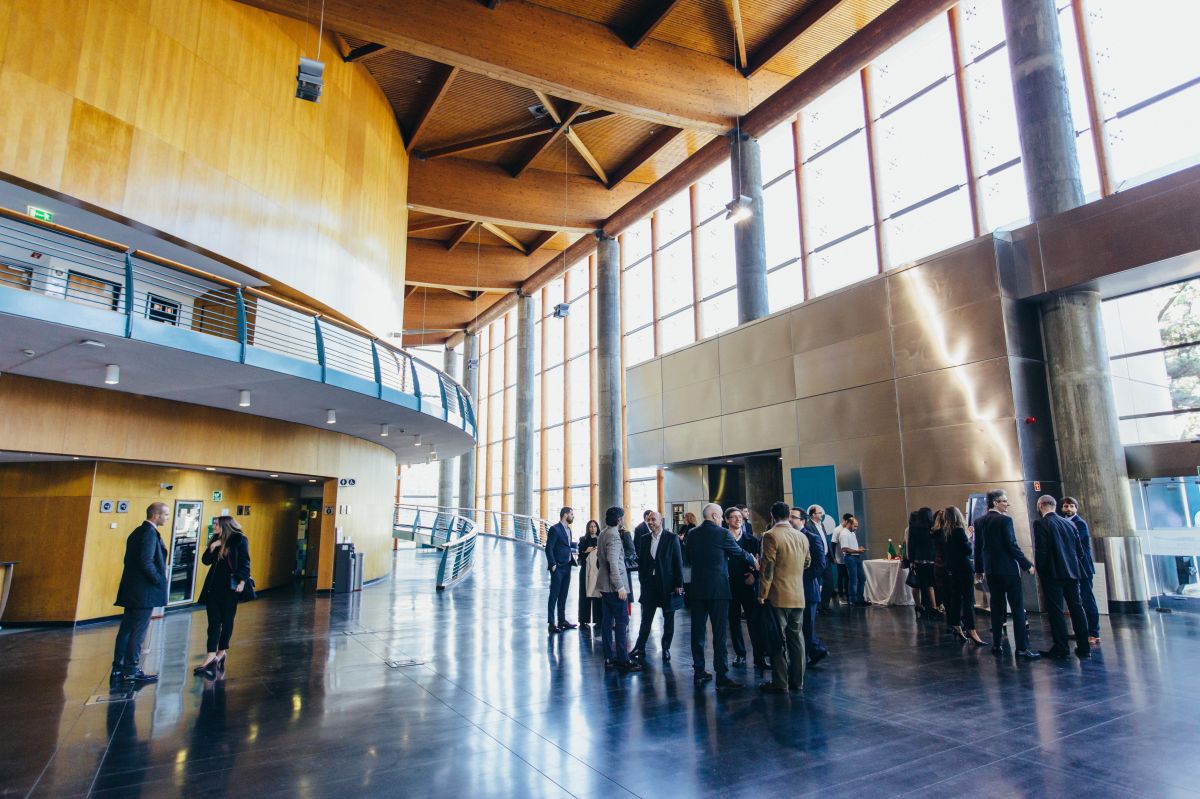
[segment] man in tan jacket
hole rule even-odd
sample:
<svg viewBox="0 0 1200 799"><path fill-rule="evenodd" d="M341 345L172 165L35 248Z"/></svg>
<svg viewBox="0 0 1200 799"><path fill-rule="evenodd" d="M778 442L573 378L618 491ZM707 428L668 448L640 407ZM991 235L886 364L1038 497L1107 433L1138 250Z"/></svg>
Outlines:
<svg viewBox="0 0 1200 799"><path fill-rule="evenodd" d="M805 606L804 571L810 561L808 541L806 537L792 528L789 522L790 508L786 503L776 502L771 507L772 527L764 533L762 540L761 573L758 600L760 604L769 602L784 637L784 646L772 656L773 680L760 686L763 692L780 694L803 689L805 666L805 650L802 629L803 614Z"/></svg>

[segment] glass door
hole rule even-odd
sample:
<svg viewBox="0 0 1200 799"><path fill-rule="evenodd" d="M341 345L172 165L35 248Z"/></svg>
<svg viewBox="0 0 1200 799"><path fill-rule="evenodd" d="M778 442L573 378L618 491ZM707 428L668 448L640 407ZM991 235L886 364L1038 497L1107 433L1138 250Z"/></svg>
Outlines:
<svg viewBox="0 0 1200 799"><path fill-rule="evenodd" d="M172 531L170 580L168 605L176 605L193 601L195 578L197 567L197 553L201 527L203 505L202 501L178 500L175 504L175 511Z"/></svg>

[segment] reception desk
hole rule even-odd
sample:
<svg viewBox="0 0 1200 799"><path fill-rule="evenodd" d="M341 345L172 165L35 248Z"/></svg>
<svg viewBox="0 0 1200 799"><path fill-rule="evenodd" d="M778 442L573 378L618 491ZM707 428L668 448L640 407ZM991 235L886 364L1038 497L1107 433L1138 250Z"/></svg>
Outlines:
<svg viewBox="0 0 1200 799"><path fill-rule="evenodd" d="M14 567L20 562L0 562L0 619L2 619L7 602L11 585Z"/></svg>
<svg viewBox="0 0 1200 799"><path fill-rule="evenodd" d="M865 577L864 598L870 603L876 605L890 605L909 606L913 605L911 590L905 583L910 570L902 567L901 560L877 559L863 561Z"/></svg>

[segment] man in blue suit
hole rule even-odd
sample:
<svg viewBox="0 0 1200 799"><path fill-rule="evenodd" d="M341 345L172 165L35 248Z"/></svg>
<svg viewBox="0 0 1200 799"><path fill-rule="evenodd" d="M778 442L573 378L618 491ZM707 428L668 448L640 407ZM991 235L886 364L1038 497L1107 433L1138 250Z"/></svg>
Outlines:
<svg viewBox="0 0 1200 799"><path fill-rule="evenodd" d="M821 583L829 557L822 521L825 512L819 504L808 507L807 518L799 508L792 508L789 518L792 527L806 536L809 546L810 562L803 574L805 594L805 605L802 622L808 666L814 666L830 654L815 633L816 617L821 598Z"/></svg>
<svg viewBox="0 0 1200 799"><path fill-rule="evenodd" d="M1081 602L1087 619L1089 640L1089 646L1100 644L1100 615L1094 593L1093 583L1096 572L1093 556L1089 525L1078 513L1079 503L1074 497L1064 496L1060 505L1061 515L1074 524L1082 552L1081 565L1083 572L1079 584Z"/></svg>
<svg viewBox="0 0 1200 799"><path fill-rule="evenodd" d="M547 534L545 549L550 577L550 588L548 602L548 633L553 634L564 630L577 628L578 625L567 621L565 611L571 578L571 569L573 565L572 534L569 525L574 522L573 508L563 507L560 511L559 522L550 527Z"/></svg>
<svg viewBox="0 0 1200 799"><path fill-rule="evenodd" d="M158 679L157 674L146 674L139 666L141 652L154 608L167 605L168 583L166 565L166 549L157 528L166 523L171 513L165 503L156 502L147 507L146 520L127 537L124 566L115 605L124 609L114 648L114 656L111 675L112 680L132 680L138 682L152 682Z"/></svg>
<svg viewBox="0 0 1200 799"><path fill-rule="evenodd" d="M723 514L720 506L710 502L701 510L704 521L687 534L686 549L692 569L691 593L691 635L695 685L701 685L714 677L705 670L705 656L704 652L706 620L710 620L713 638L713 661L717 690L739 689L742 685L728 678L725 646L729 619L729 607L731 596L727 558L744 561L754 569L757 565L755 559L738 544L729 531L720 526Z"/></svg>
<svg viewBox="0 0 1200 799"><path fill-rule="evenodd" d="M1034 525L1035 561L1046 601L1046 609L1051 628L1053 647L1041 655L1056 658L1069 658L1068 633L1062 610L1063 601L1067 604L1077 643L1075 652L1081 659L1090 657L1086 618L1080 598L1079 587L1083 572L1081 563L1083 554L1074 524L1057 514L1057 502L1052 496L1039 496L1037 507L1040 517Z"/></svg>
<svg viewBox="0 0 1200 799"><path fill-rule="evenodd" d="M985 575L990 594L990 611L992 627L993 655L1002 654L1003 630L1007 606L1011 609L1018 657L1037 659L1041 655L1029 648L1021 576L1021 571L1035 572L1034 566L1024 554L1017 543L1012 519L1007 513L1009 502L1006 492L1000 489L993 489L986 494L988 512L974 521L976 556L975 562L976 582L982 582Z"/></svg>

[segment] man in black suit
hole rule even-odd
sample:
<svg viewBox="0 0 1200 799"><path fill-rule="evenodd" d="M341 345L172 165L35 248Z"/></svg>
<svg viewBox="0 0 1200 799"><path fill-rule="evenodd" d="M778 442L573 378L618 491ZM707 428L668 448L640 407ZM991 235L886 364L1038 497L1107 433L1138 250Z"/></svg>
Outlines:
<svg viewBox="0 0 1200 799"><path fill-rule="evenodd" d="M635 550L639 547L643 537L649 535L649 528L648 521L651 515L657 512L652 509L648 509L643 512L643 521L636 526L633 531L633 538Z"/></svg>
<svg viewBox="0 0 1200 799"><path fill-rule="evenodd" d="M1089 633L1089 646L1100 644L1100 615L1094 594L1093 583L1096 572L1093 556L1089 525L1078 513L1079 501L1073 497L1065 496L1060 504L1060 515L1074 524L1083 554L1081 561L1083 572L1079 585L1081 602L1087 618Z"/></svg>
<svg viewBox="0 0 1200 799"><path fill-rule="evenodd" d="M663 634L661 644L661 654L664 662L670 661L670 649L674 631L674 615L673 598L683 594L682 551L677 535L663 533L662 516L654 511L647 518L648 534L638 542L639 580L641 588L641 623L634 650L631 654L644 661L646 644L650 636L656 609L661 608L663 617Z"/></svg>
<svg viewBox="0 0 1200 799"><path fill-rule="evenodd" d="M1060 659L1069 657L1068 633L1062 610L1064 599L1067 604L1077 644L1075 652L1081 659L1090 657L1090 644L1088 640L1088 625L1080 594L1080 583L1084 575L1082 560L1084 556L1074 523L1056 514L1057 502L1053 497L1045 495L1038 498L1037 509L1041 517L1034 524L1035 561L1045 597L1053 642L1052 648L1041 655Z"/></svg>
<svg viewBox="0 0 1200 799"><path fill-rule="evenodd" d="M804 571L805 604L802 623L808 666L814 666L830 654L815 632L815 624L822 593L821 584L829 556L822 523L824 516L823 507L814 504L808 508L807 516L800 508L791 508L789 521L793 528L805 535L809 546L810 563Z"/></svg>
<svg viewBox="0 0 1200 799"><path fill-rule="evenodd" d="M743 560L756 566L754 558L737 543L729 531L721 527L722 508L714 503L708 503L702 510L703 522L688 534L686 544L689 560L692 566L691 597L691 628L694 680L699 685L714 677L704 669L705 661L704 649L706 620L710 620L713 637L713 661L717 689L740 689L741 684L728 679L725 646L731 597L726 556Z"/></svg>
<svg viewBox="0 0 1200 799"><path fill-rule="evenodd" d="M986 493L988 512L974 521L976 548L975 570L977 582L982 582L985 574L990 594L990 608L993 641L992 650L994 655L1001 655L1006 602L1012 613L1018 657L1037 659L1039 654L1029 649L1021 577L1022 569L1035 574L1034 566L1026 557L1017 543L1012 519L1007 514L1009 503L1006 491L995 489Z"/></svg>
<svg viewBox="0 0 1200 799"><path fill-rule="evenodd" d="M115 643L111 677L115 680L132 680L138 682L152 682L158 679L157 674L147 674L139 668L140 656L154 608L167 605L168 583L166 564L167 552L157 528L169 520L169 509L165 503L155 502L147 508L145 521L127 537L123 571L115 604L124 610Z"/></svg>
<svg viewBox="0 0 1200 799"><path fill-rule="evenodd" d="M550 527L547 533L545 548L550 579L550 586L547 610L548 618L548 632L552 634L565 630L577 628L578 625L567 621L565 611L571 578L571 570L573 563L571 524L574 520L573 509L569 507L562 507L560 511L559 521ZM555 615L557 609L557 624Z"/></svg>

